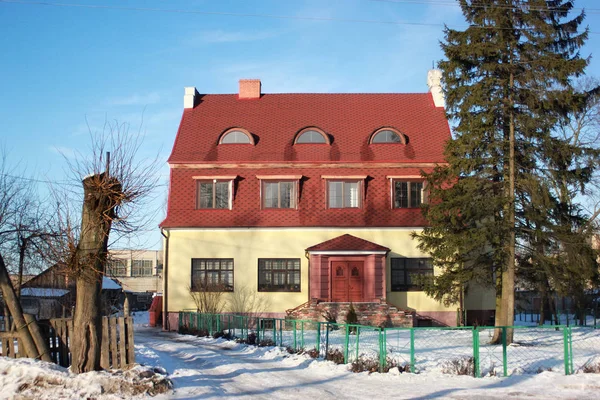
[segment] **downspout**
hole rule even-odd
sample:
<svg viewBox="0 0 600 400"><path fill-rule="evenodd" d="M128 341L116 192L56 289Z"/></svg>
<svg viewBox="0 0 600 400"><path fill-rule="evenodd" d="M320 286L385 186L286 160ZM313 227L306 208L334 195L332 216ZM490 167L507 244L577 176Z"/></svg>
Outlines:
<svg viewBox="0 0 600 400"><path fill-rule="evenodd" d="M165 251L163 269L163 322L162 324L163 330L170 330L170 327L168 315L168 272L169 250L169 239L170 235L165 235L165 229L161 228L161 234L165 239Z"/></svg>
<svg viewBox="0 0 600 400"><path fill-rule="evenodd" d="M308 288L307 301L310 302L311 300L311 278L310 273L311 275L310 263L310 259L309 252L307 251L305 251L305 257L307 258L308 270Z"/></svg>

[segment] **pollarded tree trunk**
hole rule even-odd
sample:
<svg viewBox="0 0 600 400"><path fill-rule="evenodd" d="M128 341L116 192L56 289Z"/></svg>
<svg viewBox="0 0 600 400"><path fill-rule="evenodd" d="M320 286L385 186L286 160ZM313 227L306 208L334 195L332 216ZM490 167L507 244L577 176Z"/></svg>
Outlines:
<svg viewBox="0 0 600 400"><path fill-rule="evenodd" d="M114 210L121 192L121 188L118 182L109 178L104 174L97 174L83 179L84 197L82 216L81 235L74 261L77 274L76 283L77 292L74 319L74 333L71 351L72 355L72 372L79 373L101 369L100 363L102 331L101 326L101 299L102 279L106 263L108 238L114 214Z"/></svg>
<svg viewBox="0 0 600 400"><path fill-rule="evenodd" d="M11 282L2 256L0 254L0 291L3 296L5 304L13 318L19 337L24 348L18 350L31 358L38 358L40 355L24 318L19 300L17 297ZM49 360L49 354L44 354L46 360Z"/></svg>

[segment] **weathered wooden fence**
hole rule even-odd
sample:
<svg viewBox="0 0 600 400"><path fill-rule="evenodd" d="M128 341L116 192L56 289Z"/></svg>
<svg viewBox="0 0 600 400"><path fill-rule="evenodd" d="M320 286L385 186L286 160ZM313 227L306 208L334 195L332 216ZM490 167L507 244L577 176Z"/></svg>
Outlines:
<svg viewBox="0 0 600 400"><path fill-rule="evenodd" d="M119 369L135 362L134 343L133 318L129 317L102 317L102 326L101 367L105 369ZM68 368L71 364L70 344L73 331L73 319L59 318L39 322L44 335L48 341L51 358L55 363ZM16 332L0 332L0 356L15 358L25 356L19 353L20 345L20 340Z"/></svg>

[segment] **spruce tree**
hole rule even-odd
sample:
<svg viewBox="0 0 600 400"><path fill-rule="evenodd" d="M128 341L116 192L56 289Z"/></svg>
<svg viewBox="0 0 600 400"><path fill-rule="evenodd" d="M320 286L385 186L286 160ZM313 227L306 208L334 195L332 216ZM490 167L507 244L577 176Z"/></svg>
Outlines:
<svg viewBox="0 0 600 400"><path fill-rule="evenodd" d="M420 249L431 254L442 273L425 284L425 291L436 298L450 301L473 281L496 286L496 326L513 326L516 256L534 247L540 256L547 253L550 232L557 222L557 193L547 182L542 163L558 150L563 151L563 142L554 139L556 129L572 110L583 106L582 96L572 88L572 79L583 74L588 61L580 57L578 50L587 38L587 29L580 33L578 29L584 18L583 12L570 19L573 1L515 0L460 0L461 11L470 26L464 30L445 29L445 40L441 45L446 58L438 64L442 71L448 117L455 123L453 140L448 143L445 154L447 162L426 175L430 189L430 203L423 208L430 225L417 235ZM543 235L532 234L532 226L536 227ZM512 342L512 330L507 340ZM498 329L494 339L499 340Z"/></svg>

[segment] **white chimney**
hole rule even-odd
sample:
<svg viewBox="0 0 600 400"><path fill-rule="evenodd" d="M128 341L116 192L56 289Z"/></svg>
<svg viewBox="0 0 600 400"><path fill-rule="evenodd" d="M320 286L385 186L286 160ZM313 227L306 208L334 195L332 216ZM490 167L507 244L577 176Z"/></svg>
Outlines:
<svg viewBox="0 0 600 400"><path fill-rule="evenodd" d="M445 100L441 85L442 71L438 69L433 69L428 71L427 80L427 84L431 93L436 107L445 107Z"/></svg>
<svg viewBox="0 0 600 400"><path fill-rule="evenodd" d="M261 94L261 81L258 79L239 79L239 94L238 99L259 99Z"/></svg>
<svg viewBox="0 0 600 400"><path fill-rule="evenodd" d="M185 90L184 99L184 109L190 109L194 108L196 99L196 97L198 93L195 87L185 87L184 90Z"/></svg>

